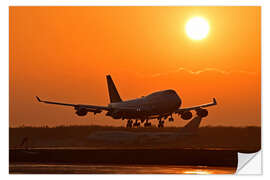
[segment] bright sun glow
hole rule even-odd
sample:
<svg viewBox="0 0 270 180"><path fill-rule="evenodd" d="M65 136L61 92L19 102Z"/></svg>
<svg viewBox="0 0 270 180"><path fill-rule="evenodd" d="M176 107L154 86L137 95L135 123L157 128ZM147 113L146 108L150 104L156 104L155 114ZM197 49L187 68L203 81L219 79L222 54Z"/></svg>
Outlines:
<svg viewBox="0 0 270 180"><path fill-rule="evenodd" d="M200 40L206 37L208 33L210 28L208 23L204 18L200 17L195 17L191 19L187 22L185 29L186 27L186 32L188 36L189 37L194 40Z"/></svg>
<svg viewBox="0 0 270 180"><path fill-rule="evenodd" d="M207 171L199 170L196 170L192 171L185 171L184 174L212 174L206 170Z"/></svg>

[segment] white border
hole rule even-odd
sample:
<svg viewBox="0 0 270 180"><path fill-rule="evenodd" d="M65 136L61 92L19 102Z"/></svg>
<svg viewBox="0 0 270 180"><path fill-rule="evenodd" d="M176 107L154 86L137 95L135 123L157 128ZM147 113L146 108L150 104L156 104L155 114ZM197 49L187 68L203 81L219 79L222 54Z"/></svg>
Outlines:
<svg viewBox="0 0 270 180"><path fill-rule="evenodd" d="M240 175L244 175L248 174L251 175L258 175L262 174L261 161L261 151L259 151L255 153L238 153L238 162L236 174Z"/></svg>
<svg viewBox="0 0 270 180"><path fill-rule="evenodd" d="M210 5L232 5L236 6L237 5L256 6L261 5L261 0L92 0L90 1L84 0L34 0L10 0L10 5L26 6L31 5L31 6L36 5L47 5L51 6L54 5L71 6L90 5L117 6L121 5L132 6L139 6L137 5L146 6L153 6L153 5L157 6L166 5L164 6L173 5L180 5L184 6L189 5L205 5L203 6Z"/></svg>
<svg viewBox="0 0 270 180"><path fill-rule="evenodd" d="M270 64L270 57L269 53L270 41L270 26L267 22L270 18L269 0L195 0L94 0L90 1L82 0L29 0L12 0L8 2L6 1L1 1L0 11L1 25L1 49L1 63L0 67L1 79L1 94L0 92L1 100L1 132L1 142L2 144L0 153L1 155L1 164L0 169L2 178L19 178L36 179L36 176L13 176L8 175L8 125L9 119L8 108L9 104L8 93L8 57L9 48L7 44L8 40L8 5L23 6L33 6L46 5L48 6L65 5L63 6L72 5L80 6L85 5L100 5L107 6L111 5L115 6L124 5L128 6L131 5L142 6L149 5L151 6L156 5L173 6L180 5L184 6L191 5L196 6L200 5L205 6L216 6L220 5L233 6L262 6L262 80L262 104L262 146L265 152L269 152L269 144L263 143L263 139L268 139L269 131L264 131L265 127L269 127L269 115L266 113L270 106L270 87L269 83L270 71L269 72ZM101 178L124 179L128 178L137 180L138 176L130 176L126 175L118 176L110 176L102 175L104 176L97 176ZM183 177L175 176L170 176L154 176L155 179L173 178L178 179ZM267 165L263 171L264 176L256 176L256 178L264 178L268 176L270 171L266 171ZM216 176L199 176L201 179L212 178L216 179ZM263 162L269 159L270 156L265 153ZM94 176L87 176L83 175L79 178L94 178ZM61 178L71 179L75 178L72 176L66 176ZM249 177L245 176L237 176L240 178L254 178L254 176ZM187 176L185 177L197 179L198 176ZM38 178L47 179L47 176L38 176ZM218 176L218 178L228 178L227 176ZM147 176L141 176L138 178L147 178ZM57 176L49 176L53 178ZM229 178L236 178L231 176ZM267 119L264 122L263 119Z"/></svg>

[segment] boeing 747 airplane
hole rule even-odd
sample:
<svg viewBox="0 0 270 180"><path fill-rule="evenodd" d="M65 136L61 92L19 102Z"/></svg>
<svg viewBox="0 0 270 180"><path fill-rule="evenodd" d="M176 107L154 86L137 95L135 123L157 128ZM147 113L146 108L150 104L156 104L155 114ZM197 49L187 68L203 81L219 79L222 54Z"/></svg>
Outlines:
<svg viewBox="0 0 270 180"><path fill-rule="evenodd" d="M204 109L205 108L211 106L217 105L216 99L213 97L213 102L196 106L181 108L182 101L175 91L170 89L161 91L155 92L143 97L135 99L123 101L120 96L112 79L110 75L106 75L110 100L110 104L107 106L85 105L83 104L72 104L57 102L48 101L42 100L36 96L37 100L44 103L51 104L66 106L69 106L74 108L78 116L85 116L89 112L96 114L106 110L106 115L116 119L128 120L126 126L130 128L133 127L139 127L140 123L144 123L145 127L151 126L151 122L148 121L151 119L157 119L159 123L157 124L160 128L164 127L164 121L169 117L170 122L174 121L172 114L176 114L180 115L183 120L190 120L193 115L191 111L195 111L197 115L202 118L208 116L208 110ZM135 122L132 121L135 120Z"/></svg>

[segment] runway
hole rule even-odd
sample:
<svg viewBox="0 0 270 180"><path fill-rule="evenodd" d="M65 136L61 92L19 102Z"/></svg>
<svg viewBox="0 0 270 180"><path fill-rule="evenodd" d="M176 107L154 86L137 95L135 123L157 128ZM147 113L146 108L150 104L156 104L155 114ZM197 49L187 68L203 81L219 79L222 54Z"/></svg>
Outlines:
<svg viewBox="0 0 270 180"><path fill-rule="evenodd" d="M126 128L96 127L66 127L62 128L31 128L11 129L12 137L10 141L9 158L10 165L9 170L11 174L20 173L30 174L34 173L51 174L73 173L92 174L183 174L220 174L234 173L238 163L237 156L237 152L255 152L260 148L258 128L244 128L240 129L224 128L200 128L197 135L188 135L180 136L177 128L166 128L162 129L152 128L124 129ZM28 146L16 146L16 144L20 144L21 140L24 136L31 137ZM230 133L223 133L230 130Z"/></svg>
<svg viewBox="0 0 270 180"><path fill-rule="evenodd" d="M11 149L9 152L10 163L22 163L26 162L31 163L64 163L74 164L78 163L99 164L155 164L178 165L189 165L212 166L237 166L237 151L232 150L228 150L198 149L86 149L88 148L82 149L77 148L75 149L70 148L70 149L65 148L61 149L60 148L56 149L53 148L49 149L42 148L42 149L37 148L35 149L26 150L22 149Z"/></svg>
<svg viewBox="0 0 270 180"><path fill-rule="evenodd" d="M15 174L233 174L237 168L233 167L211 166L192 166L170 165L124 165L92 164L61 164L30 164L32 163L24 164L16 163L14 164L10 164L10 173Z"/></svg>

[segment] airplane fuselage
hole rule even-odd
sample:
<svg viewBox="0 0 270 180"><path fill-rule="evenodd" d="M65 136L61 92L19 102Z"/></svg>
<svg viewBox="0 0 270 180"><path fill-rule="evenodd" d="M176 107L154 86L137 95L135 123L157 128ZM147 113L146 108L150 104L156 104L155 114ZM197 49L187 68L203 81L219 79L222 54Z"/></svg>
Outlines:
<svg viewBox="0 0 270 180"><path fill-rule="evenodd" d="M157 116L158 115L168 115L172 113L176 110L181 106L181 100L180 98L174 90L163 90L165 91L160 91L152 93L146 96L140 98L124 101L111 103L107 106L112 110L107 113L107 115L112 117L116 119L146 119Z"/></svg>

